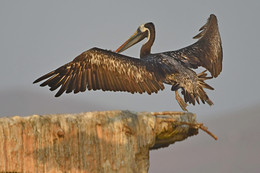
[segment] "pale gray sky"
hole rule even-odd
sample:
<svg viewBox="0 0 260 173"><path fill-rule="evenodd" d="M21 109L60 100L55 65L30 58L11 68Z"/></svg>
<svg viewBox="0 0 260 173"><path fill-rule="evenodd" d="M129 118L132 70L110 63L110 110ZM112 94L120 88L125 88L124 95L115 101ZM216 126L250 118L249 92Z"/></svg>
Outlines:
<svg viewBox="0 0 260 173"><path fill-rule="evenodd" d="M26 89L28 91L32 91L32 95L36 93L45 95L47 101L53 103L64 100L73 102L75 101L90 102L112 109L127 109L137 111L147 111L180 110L174 97L174 92L170 92L170 86L160 93L151 95L145 94L141 95L136 94L93 91L77 94L65 95L58 99L54 98L54 92L50 92L47 88L41 88L37 85L32 85L33 81L40 76L70 61L82 52L95 46L101 48L114 50L130 36L140 24L152 21L156 27L156 40L152 49L153 53L177 49L189 45L195 41L191 38L198 33L198 29L204 24L212 12L218 17L224 52L223 71L219 77L209 82L216 90L207 92L215 105L211 107L207 105L193 106L188 107L189 111L204 115L219 111L228 111L255 104L260 103L258 68L260 64L259 52L260 28L259 19L260 13L259 9L260 5L259 1L227 1L223 0L215 1L199 1L151 1L147 2L141 1L129 1L125 3L117 1L92 2L86 1L40 1L0 1L0 18L1 26L0 33L1 79L0 92L7 92ZM133 56L138 57L141 43L123 53ZM41 114L47 111L35 111L28 114ZM75 112L88 111L86 110L74 110L72 105L71 110ZM12 108L11 114L19 114L19 108L15 113Z"/></svg>
<svg viewBox="0 0 260 173"><path fill-rule="evenodd" d="M54 98L55 92L50 92L47 87L43 88L32 84L36 78L70 61L84 51L94 47L114 50L133 34L139 25L150 21L154 23L156 28L156 39L152 49L152 53L178 49L194 43L193 37L198 33L198 29L204 24L211 13L215 14L219 21L220 34L222 38L224 55L223 70L219 77L209 82L216 90L207 92L215 105L211 107L207 105L188 106L189 111L196 113L199 119L216 117L226 112L230 112L260 104L259 85L260 87L259 70L260 60L259 56L260 24L260 1L226 0L211 1L207 0L173 1L148 1L132 0L127 2L117 1L46 1L0 1L0 55L1 59L0 68L0 116L12 115L16 114L23 115L53 113L73 113L95 110L112 110L116 109L138 111L177 111L181 110L175 99L174 92L170 92L170 86L157 94L149 95L95 91L88 91L84 93L65 95L59 98ZM141 43L123 53L128 55L138 57Z"/></svg>

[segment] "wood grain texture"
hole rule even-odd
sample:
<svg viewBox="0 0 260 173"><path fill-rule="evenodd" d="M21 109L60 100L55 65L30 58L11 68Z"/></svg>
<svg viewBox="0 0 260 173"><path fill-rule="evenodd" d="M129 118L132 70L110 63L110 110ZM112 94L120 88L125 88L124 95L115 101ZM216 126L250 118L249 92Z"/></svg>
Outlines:
<svg viewBox="0 0 260 173"><path fill-rule="evenodd" d="M195 114L178 112L170 115L159 115L155 116L153 113L145 112L138 113L127 111L106 111L104 112L92 112L76 114L62 114L46 115L42 116L36 115L25 117L16 116L12 117L0 118L0 172L87 172L91 173L100 172L148 172L149 166L149 149L156 148L164 147L198 133L198 129L193 129L187 125L181 125L177 122L186 122L195 123Z"/></svg>

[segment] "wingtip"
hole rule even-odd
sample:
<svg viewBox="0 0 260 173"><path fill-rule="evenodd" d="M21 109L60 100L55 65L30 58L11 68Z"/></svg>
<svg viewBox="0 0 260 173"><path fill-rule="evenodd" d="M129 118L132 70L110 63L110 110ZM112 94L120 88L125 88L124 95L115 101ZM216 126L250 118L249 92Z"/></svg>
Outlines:
<svg viewBox="0 0 260 173"><path fill-rule="evenodd" d="M60 97L65 91L66 90L64 86L63 85L55 95L55 97Z"/></svg>
<svg viewBox="0 0 260 173"><path fill-rule="evenodd" d="M208 18L212 19L215 18L213 19L217 19L217 18L215 14L210 14L210 17Z"/></svg>
<svg viewBox="0 0 260 173"><path fill-rule="evenodd" d="M55 94L55 96L56 98L61 96L63 94L58 92Z"/></svg>
<svg viewBox="0 0 260 173"><path fill-rule="evenodd" d="M38 83L40 81L39 78L34 81L33 80L33 84Z"/></svg>
<svg viewBox="0 0 260 173"><path fill-rule="evenodd" d="M54 74L55 72L56 71L52 71L40 77L33 82L33 84L37 83L48 78Z"/></svg>

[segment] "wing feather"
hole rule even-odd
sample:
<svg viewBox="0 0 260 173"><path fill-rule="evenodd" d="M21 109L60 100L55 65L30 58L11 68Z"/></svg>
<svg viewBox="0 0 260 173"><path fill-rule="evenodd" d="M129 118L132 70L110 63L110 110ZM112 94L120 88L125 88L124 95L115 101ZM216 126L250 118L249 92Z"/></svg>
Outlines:
<svg viewBox="0 0 260 173"><path fill-rule="evenodd" d="M70 77L71 76L67 76L65 77L64 78L63 83L61 87L57 93L56 93L55 97L58 97L63 94L66 89L68 86L69 82L68 81Z"/></svg>
<svg viewBox="0 0 260 173"><path fill-rule="evenodd" d="M133 93L137 92L142 93L146 92L149 94L164 89L163 81L164 79L162 75L158 75L156 69L150 67L148 62L145 62L144 60L133 58L119 54L97 48L93 48L85 52L84 52L72 61L41 77L34 81L34 83L44 81L40 86L50 86L51 91L61 87L55 96L57 97L63 94L64 92L69 93L73 91L76 93L85 91L86 89L90 90L94 90L101 89L104 91L124 91Z"/></svg>
<svg viewBox="0 0 260 173"><path fill-rule="evenodd" d="M81 90L79 91L84 92L86 89L86 84L87 84L86 80L87 76L85 66L85 64L82 69L82 77L81 86Z"/></svg>
<svg viewBox="0 0 260 173"><path fill-rule="evenodd" d="M216 16L213 14L211 14L206 24L200 28L200 33L193 37L195 39L199 39L198 41L191 45L187 47L174 51L169 52L165 52L165 54L169 54L168 55L180 60L182 62L187 66L194 68L197 68L198 66L202 66L208 70L211 74L213 77L217 77L220 73L222 70L222 62L223 58L222 45L220 36L218 28L218 24Z"/></svg>
<svg viewBox="0 0 260 173"><path fill-rule="evenodd" d="M76 74L74 74L72 73L71 76L68 86L68 89L67 87L66 93L71 93L73 91L74 87L74 83ZM74 71L70 71L72 72L73 72Z"/></svg>
<svg viewBox="0 0 260 173"><path fill-rule="evenodd" d="M55 78L58 79L56 78L58 76L58 74L55 74L53 73L55 75L51 76L49 79L42 83L40 86L42 86L42 87L47 85L52 82L51 81L53 81ZM43 76L43 81L46 78ZM52 73L52 72L51 72Z"/></svg>

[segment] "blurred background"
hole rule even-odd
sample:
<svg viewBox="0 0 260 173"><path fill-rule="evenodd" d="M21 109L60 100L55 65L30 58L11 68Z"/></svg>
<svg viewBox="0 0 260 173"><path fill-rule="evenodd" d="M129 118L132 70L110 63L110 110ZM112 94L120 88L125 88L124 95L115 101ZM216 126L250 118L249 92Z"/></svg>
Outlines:
<svg viewBox="0 0 260 173"><path fill-rule="evenodd" d="M95 91L89 91L77 94L66 94L59 98L54 97L55 92L50 92L47 87L43 88L31 83L38 77L68 62L84 51L93 47L114 50L133 34L139 25L148 22L154 22L156 29L156 39L152 49L153 53L179 49L195 42L192 38L205 23L210 14L215 14L218 18L224 53L223 70L219 77L207 82L216 89L207 92L214 104L213 106L203 105L189 106L187 110L197 114L197 120L206 124L212 132L218 136L219 140L215 141L203 132L182 142L176 143L167 148L150 152L150 173L163 172L194 173L209 172L213 173L226 172L245 172L256 173L260 172L260 129L259 125L260 121L259 67L260 63L259 51L260 29L260 1L225 0L211 1L202 0L192 1L142 1L132 0L127 2L117 1L40 1L0 1L0 80L0 117L18 115L25 116L36 114L76 113L91 111L114 110L149 111L182 111L175 100L174 92L170 92L170 86L157 94L136 94ZM123 53L131 56L138 57L141 43Z"/></svg>

